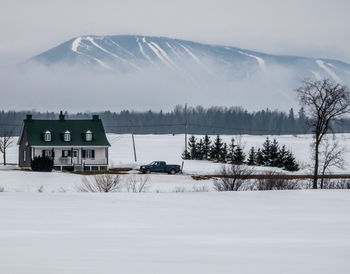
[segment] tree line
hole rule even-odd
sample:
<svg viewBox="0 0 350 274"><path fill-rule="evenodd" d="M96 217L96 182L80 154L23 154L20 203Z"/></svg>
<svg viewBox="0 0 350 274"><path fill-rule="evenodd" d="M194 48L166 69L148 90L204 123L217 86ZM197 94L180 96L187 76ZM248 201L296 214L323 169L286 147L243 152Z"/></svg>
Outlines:
<svg viewBox="0 0 350 274"><path fill-rule="evenodd" d="M306 125L307 118L305 114L304 108L299 109L297 115L292 108L288 113L269 109L254 112L250 112L240 107L215 107L205 108L201 106L189 107L187 112L188 130L190 134L212 135L221 134L259 134L263 135L270 134L293 134L312 133ZM91 119L91 115L95 114L99 115L103 122L106 132L119 134L130 133L130 121L132 121L135 134L177 134L184 133L184 107L179 105L171 111L166 112L160 111L156 112L151 110L142 112L125 110L118 112L105 111L93 113L87 112L69 113L65 113L67 119ZM5 111L3 109L0 113L0 133L6 130L13 130L17 136L20 132L21 125L27 114L32 114L34 119L58 119L58 112L16 111ZM341 126L335 123L333 124L333 132L350 132L350 120L348 119Z"/></svg>
<svg viewBox="0 0 350 274"><path fill-rule="evenodd" d="M220 163L228 163L237 165L246 164L253 166L265 166L282 168L289 171L296 171L300 169L292 152L286 149L285 145L280 146L276 139L270 140L268 136L260 149L252 146L249 151L248 155L245 154L242 147L238 142L236 145L234 138L232 138L230 144L224 143L219 134L213 141L207 134L202 138L198 139L193 135L189 137L188 148L182 154L183 159L198 160L207 160Z"/></svg>

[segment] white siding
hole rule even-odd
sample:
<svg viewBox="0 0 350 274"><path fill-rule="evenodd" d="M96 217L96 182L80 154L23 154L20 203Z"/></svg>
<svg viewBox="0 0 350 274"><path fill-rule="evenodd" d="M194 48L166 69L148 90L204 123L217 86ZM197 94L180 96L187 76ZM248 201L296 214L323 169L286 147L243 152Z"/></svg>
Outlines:
<svg viewBox="0 0 350 274"><path fill-rule="evenodd" d="M107 165L108 161L107 162L106 147L73 147L74 150L78 150L78 159L76 163L77 164L81 164L84 162L86 166L87 165ZM62 151L65 150L70 150L73 148L71 147L36 147L32 149L34 150L33 157L42 156L42 151L45 150L50 150L54 149L55 154L54 163L56 165L69 165L73 162L71 162L71 157L68 157L62 158ZM95 152L95 158L93 159L82 159L82 150L94 150Z"/></svg>

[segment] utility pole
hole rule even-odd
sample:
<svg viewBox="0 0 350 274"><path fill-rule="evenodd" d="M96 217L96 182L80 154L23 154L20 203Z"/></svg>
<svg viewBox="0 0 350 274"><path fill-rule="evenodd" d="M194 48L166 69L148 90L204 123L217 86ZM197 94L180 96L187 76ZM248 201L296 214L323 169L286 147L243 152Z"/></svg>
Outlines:
<svg viewBox="0 0 350 274"><path fill-rule="evenodd" d="M132 137L133 149L134 155L134 159L136 163L137 161L136 150L134 137L134 133L133 124L132 120L130 120L130 130Z"/></svg>
<svg viewBox="0 0 350 274"><path fill-rule="evenodd" d="M185 129L185 151L187 154L187 133L188 129L187 120L187 102L185 105L184 113Z"/></svg>

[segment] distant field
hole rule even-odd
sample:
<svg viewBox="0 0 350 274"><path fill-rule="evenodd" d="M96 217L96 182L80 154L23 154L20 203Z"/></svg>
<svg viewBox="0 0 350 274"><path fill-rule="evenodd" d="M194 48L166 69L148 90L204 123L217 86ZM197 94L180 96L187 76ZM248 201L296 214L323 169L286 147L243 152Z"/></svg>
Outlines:
<svg viewBox="0 0 350 274"><path fill-rule="evenodd" d="M120 135L114 134L107 134L109 140L111 144L109 158L111 167L131 167L157 160L164 160L171 164L181 164L182 160L181 155L184 149L184 134L174 135L135 135L136 148L137 152L137 163L134 162L131 137L128 133ZM310 157L311 153L310 146L312 139L312 135L279 135L277 136L269 136L271 139L276 138L281 145L285 145L288 149L292 150L297 160L300 164L302 168L299 173L303 174L309 172L308 164L310 163ZM221 164L204 161L190 160L192 161L185 161L184 168L184 173L197 174L212 174L220 169ZM230 142L231 138L235 138L236 142L240 142L243 146L246 154L251 146L261 147L267 135L223 135L222 137L225 142ZM12 163L17 163L18 155L18 150L17 146L13 146L8 153L8 161ZM338 173L350 173L350 152L346 151L345 155L346 163L346 170L333 170ZM350 134L336 134L340 143L346 146L350 141ZM260 167L259 170L267 170ZM199 138L204 136L195 136ZM211 136L213 140L215 136Z"/></svg>

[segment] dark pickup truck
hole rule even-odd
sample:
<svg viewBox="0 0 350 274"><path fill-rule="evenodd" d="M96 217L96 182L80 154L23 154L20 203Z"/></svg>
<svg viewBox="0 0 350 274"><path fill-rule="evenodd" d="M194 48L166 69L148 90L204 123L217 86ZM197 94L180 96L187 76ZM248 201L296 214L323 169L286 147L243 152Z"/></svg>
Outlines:
<svg viewBox="0 0 350 274"><path fill-rule="evenodd" d="M177 165L167 165L166 162L162 161L154 161L148 165L144 165L140 166L140 172L145 173L158 172L171 174L175 174L181 172L181 166Z"/></svg>

